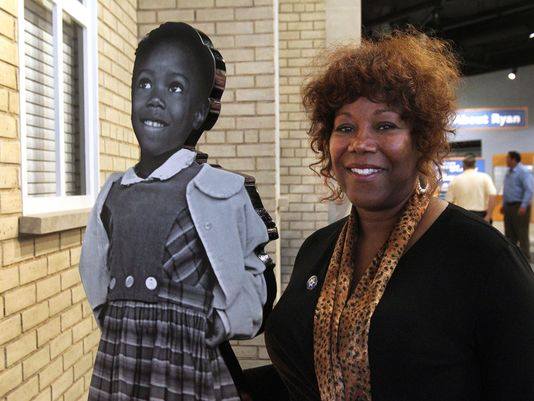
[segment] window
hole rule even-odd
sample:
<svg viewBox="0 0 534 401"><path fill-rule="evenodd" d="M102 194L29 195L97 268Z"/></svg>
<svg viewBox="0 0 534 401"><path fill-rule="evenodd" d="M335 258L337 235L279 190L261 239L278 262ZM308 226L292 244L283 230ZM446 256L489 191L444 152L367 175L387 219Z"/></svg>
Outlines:
<svg viewBox="0 0 534 401"><path fill-rule="evenodd" d="M91 207L98 191L98 150L97 95L96 0L24 0L19 2L19 16L20 92L23 213L28 214L63 211Z"/></svg>

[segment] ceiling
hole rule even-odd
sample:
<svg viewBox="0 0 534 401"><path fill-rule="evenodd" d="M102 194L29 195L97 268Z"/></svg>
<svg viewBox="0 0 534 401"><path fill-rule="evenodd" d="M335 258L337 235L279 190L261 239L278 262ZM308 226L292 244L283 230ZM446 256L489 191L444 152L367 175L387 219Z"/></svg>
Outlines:
<svg viewBox="0 0 534 401"><path fill-rule="evenodd" d="M511 69L534 63L534 38L528 38L534 31L534 0L435 0L431 1L417 0L362 0L362 20L364 35L368 36L408 25L412 25L431 34L451 41L462 59L462 71L464 75L472 75L505 69Z"/></svg>

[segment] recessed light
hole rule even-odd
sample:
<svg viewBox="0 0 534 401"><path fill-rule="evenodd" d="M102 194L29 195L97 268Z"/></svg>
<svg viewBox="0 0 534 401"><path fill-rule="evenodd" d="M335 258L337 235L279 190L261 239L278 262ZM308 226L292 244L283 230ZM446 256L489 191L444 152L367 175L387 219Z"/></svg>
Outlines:
<svg viewBox="0 0 534 401"><path fill-rule="evenodd" d="M534 39L534 32L532 32L531 34L530 32L529 39Z"/></svg>
<svg viewBox="0 0 534 401"><path fill-rule="evenodd" d="M511 80L515 80L517 72L517 69L515 68L508 74L508 78Z"/></svg>

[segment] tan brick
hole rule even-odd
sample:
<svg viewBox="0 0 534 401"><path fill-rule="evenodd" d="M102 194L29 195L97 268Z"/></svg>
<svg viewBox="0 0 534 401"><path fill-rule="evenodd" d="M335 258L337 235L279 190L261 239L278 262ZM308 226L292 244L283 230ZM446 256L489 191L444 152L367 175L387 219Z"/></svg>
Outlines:
<svg viewBox="0 0 534 401"><path fill-rule="evenodd" d="M197 10L196 15L197 20L204 21L234 21L234 10L230 8L221 8L219 9L215 9Z"/></svg>
<svg viewBox="0 0 534 401"><path fill-rule="evenodd" d="M72 302L69 290L62 292L55 296L49 299L50 316L52 316L64 310L73 304Z"/></svg>
<svg viewBox="0 0 534 401"><path fill-rule="evenodd" d="M39 349L34 353L23 361L22 366L23 364L23 370L24 380L28 380L28 378L45 366L50 362L49 348L48 344L46 347Z"/></svg>
<svg viewBox="0 0 534 401"><path fill-rule="evenodd" d="M243 132L235 131L231 131L233 132L227 132L226 139L228 143L241 143L243 140Z"/></svg>
<svg viewBox="0 0 534 401"><path fill-rule="evenodd" d="M256 48L255 51L255 59L258 61L267 61L272 62L272 61L274 57L274 47L270 46L264 46L266 47ZM307 62L306 65L308 64Z"/></svg>
<svg viewBox="0 0 534 401"><path fill-rule="evenodd" d="M5 343L11 340L21 334L22 330L21 319L20 315L17 315L4 319L0 322L0 345Z"/></svg>
<svg viewBox="0 0 534 401"><path fill-rule="evenodd" d="M248 21L244 22L238 22L232 21L234 22L217 22L216 27L216 33L221 35L242 34L250 34L254 32L254 27L253 23Z"/></svg>
<svg viewBox="0 0 534 401"><path fill-rule="evenodd" d="M137 21L139 24L146 23L156 23L156 12L154 11L139 11L137 14Z"/></svg>
<svg viewBox="0 0 534 401"><path fill-rule="evenodd" d="M82 283L71 288L71 292L72 300L73 304L80 302L86 299L86 296L85 291L82 285Z"/></svg>
<svg viewBox="0 0 534 401"><path fill-rule="evenodd" d="M147 9L158 9L173 8L177 5L175 0L139 0L138 3L138 7L140 10Z"/></svg>
<svg viewBox="0 0 534 401"><path fill-rule="evenodd" d="M22 364L17 365L9 368L0 374L0 383L2 384L0 387L0 397L4 396L10 391L14 389L22 383Z"/></svg>
<svg viewBox="0 0 534 401"><path fill-rule="evenodd" d="M18 173L19 170L15 167L2 165L0 168L0 188L5 188L12 189L18 187L19 184ZM0 112L0 135L1 137L3 132L2 128L2 124L5 122L4 117Z"/></svg>
<svg viewBox="0 0 534 401"><path fill-rule="evenodd" d="M236 74L244 75L272 74L274 71L274 63L270 60L268 61L241 62L236 63Z"/></svg>
<svg viewBox="0 0 534 401"><path fill-rule="evenodd" d="M265 89L240 89L236 90L236 98L239 102L252 101L263 101L261 100L269 101L274 100L274 88L267 88ZM274 126L274 118L272 118L273 124Z"/></svg>
<svg viewBox="0 0 534 401"><path fill-rule="evenodd" d="M254 130L255 131L249 131L245 132L245 138L244 142L247 143L257 143L259 138L259 134L258 132Z"/></svg>
<svg viewBox="0 0 534 401"><path fill-rule="evenodd" d="M233 347L232 347L235 354L238 358L252 358L257 357L258 353L258 347L252 346L235 346Z"/></svg>
<svg viewBox="0 0 534 401"><path fill-rule="evenodd" d="M25 262L21 264L19 269L20 273L20 282L22 285L27 283L32 282L47 275L47 258L41 258Z"/></svg>
<svg viewBox="0 0 534 401"><path fill-rule="evenodd" d="M68 250L66 250L61 252L55 253L48 256L48 274L52 274L70 267L70 255Z"/></svg>
<svg viewBox="0 0 534 401"><path fill-rule="evenodd" d="M74 326L72 329L72 341L77 342L84 337L91 333L92 329L92 322L91 318L87 318L82 321Z"/></svg>
<svg viewBox="0 0 534 401"><path fill-rule="evenodd" d="M18 138L17 120L14 116L4 113L0 113L0 137L9 138ZM18 186L18 176L17 180L13 180L11 176L14 168L13 168L6 173L2 172L0 177L6 174L6 177L0 179L0 183L1 185L3 180L8 182L1 187L4 188L13 188ZM0 84L2 79L0 75ZM0 66L4 63L0 62ZM4 170L5 166L1 169Z"/></svg>
<svg viewBox="0 0 534 401"><path fill-rule="evenodd" d="M52 398L55 400L65 392L73 382L73 371L74 370L70 369L65 372L56 380L52 384Z"/></svg>
<svg viewBox="0 0 534 401"><path fill-rule="evenodd" d="M74 246L82 244L81 243L81 236L80 231L79 229L75 229L73 230L66 231L60 233L60 245L61 249Z"/></svg>
<svg viewBox="0 0 534 401"><path fill-rule="evenodd" d="M12 16L8 14L3 11L0 11L0 34L4 35L13 40L15 40L15 20Z"/></svg>
<svg viewBox="0 0 534 401"><path fill-rule="evenodd" d="M62 354L63 362L63 366L65 370L71 366L83 356L83 343L81 342L77 342L79 343L74 344L68 348L68 350Z"/></svg>
<svg viewBox="0 0 534 401"><path fill-rule="evenodd" d="M33 257L34 253L34 243L32 239L21 240L17 239L13 239L2 242L3 262L4 265L9 265L16 262L28 259Z"/></svg>
<svg viewBox="0 0 534 401"><path fill-rule="evenodd" d="M252 6L253 4L253 0L216 0L216 7L243 7Z"/></svg>
<svg viewBox="0 0 534 401"><path fill-rule="evenodd" d="M88 353L91 349L96 349L100 339L100 331L98 330L94 330L91 334L84 338L83 342L84 346L84 353Z"/></svg>
<svg viewBox="0 0 534 401"><path fill-rule="evenodd" d="M273 35L269 33L270 34L266 34L254 33L256 34L242 35L237 35L235 38L235 43L236 47L247 47L268 46L274 46Z"/></svg>
<svg viewBox="0 0 534 401"><path fill-rule="evenodd" d="M36 298L35 283L27 286L18 288L10 291L5 294L5 310L7 315L11 314L25 308L35 303Z"/></svg>
<svg viewBox="0 0 534 401"><path fill-rule="evenodd" d="M38 394L39 390L38 381L38 377L34 377L26 381L14 391L8 395L6 401L27 401L31 400L34 396Z"/></svg>
<svg viewBox="0 0 534 401"><path fill-rule="evenodd" d="M35 255L41 255L51 253L59 250L60 240L59 241L60 236L56 233L52 233L54 234L49 234L41 236L35 237Z"/></svg>
<svg viewBox="0 0 534 401"><path fill-rule="evenodd" d="M70 330L54 338L50 343L50 354L52 359L59 355L69 347L72 343L72 334L71 330Z"/></svg>
<svg viewBox="0 0 534 401"><path fill-rule="evenodd" d="M93 358L91 354L85 354L79 361L75 363L74 368L74 380L76 380L86 373L92 368L93 362Z"/></svg>
<svg viewBox="0 0 534 401"><path fill-rule="evenodd" d="M19 338L15 341L11 343L6 346L6 361L8 366L18 361L37 349L36 335L36 331L33 331Z"/></svg>
<svg viewBox="0 0 534 401"><path fill-rule="evenodd" d="M256 156L274 156L274 144L244 144L237 146L238 150L238 157L245 156L255 155Z"/></svg>
<svg viewBox="0 0 534 401"><path fill-rule="evenodd" d="M209 8L214 6L214 0L177 0L177 8L195 8L193 9L202 8Z"/></svg>
<svg viewBox="0 0 534 401"><path fill-rule="evenodd" d="M255 6L250 8L240 8L236 9L235 15L237 20L259 20L263 19L267 20L267 19L271 20L273 17L273 7L259 7Z"/></svg>
<svg viewBox="0 0 534 401"><path fill-rule="evenodd" d="M5 163L20 164L20 145L18 141L6 140L0 142L0 162Z"/></svg>
<svg viewBox="0 0 534 401"><path fill-rule="evenodd" d="M6 63L0 63L0 85L8 87L12 89L17 90L18 89L17 82L17 69L13 66ZM1 129L0 131L0 136L3 136ZM1 120L5 119L3 115L0 119Z"/></svg>
<svg viewBox="0 0 534 401"><path fill-rule="evenodd" d="M22 312L22 320L23 330L25 331L32 327L33 327L46 320L49 316L49 307L46 301L39 304L33 306L26 310Z"/></svg>
<svg viewBox="0 0 534 401"><path fill-rule="evenodd" d="M195 14L194 10L173 9L171 10L162 10L157 12L159 21L178 21L191 22L195 20Z"/></svg>
<svg viewBox="0 0 534 401"><path fill-rule="evenodd" d="M61 329L60 328L60 318L58 317L49 321L44 325L38 328L37 331L38 347L42 347L46 343L50 341L53 338L60 334Z"/></svg>
<svg viewBox="0 0 534 401"><path fill-rule="evenodd" d="M62 358L57 358L57 359L48 364L48 366L39 373L40 390L42 390L49 385L63 373L62 365Z"/></svg>
<svg viewBox="0 0 534 401"><path fill-rule="evenodd" d="M84 318L90 315L92 315L93 312L91 307L88 302L87 299L84 299L82 303L82 314Z"/></svg>
<svg viewBox="0 0 534 401"><path fill-rule="evenodd" d="M81 246L79 246L77 247L72 248L68 251L70 252L70 257L71 265L74 266L79 264L80 257L81 251Z"/></svg>
<svg viewBox="0 0 534 401"><path fill-rule="evenodd" d="M83 399L81 398L86 399L87 397L83 398L82 396L84 392L84 382L83 378L79 378L65 393L64 396L63 401L77 401Z"/></svg>
<svg viewBox="0 0 534 401"><path fill-rule="evenodd" d="M0 293L4 292L19 285L19 266L13 266L6 268L0 269Z"/></svg>
<svg viewBox="0 0 534 401"><path fill-rule="evenodd" d="M4 191L0 193L0 213L6 214L9 213L18 213L22 211L22 197L20 191Z"/></svg>
<svg viewBox="0 0 534 401"><path fill-rule="evenodd" d="M31 401L50 401L52 400L51 395L51 388L49 387L43 391L35 398Z"/></svg>
<svg viewBox="0 0 534 401"><path fill-rule="evenodd" d="M2 111L7 112L9 109L9 95L8 90L4 88L0 88L0 111ZM1 12L0 10L0 14L1 16ZM1 26L0 29L1 31Z"/></svg>
<svg viewBox="0 0 534 401"><path fill-rule="evenodd" d="M9 112L16 114L19 114L19 96L18 92L10 92L9 95Z"/></svg>
<svg viewBox="0 0 534 401"><path fill-rule="evenodd" d="M69 269L61 273L61 284L62 290L64 290L73 286L79 283L80 281L80 277L79 272L77 267L76 267Z"/></svg>
<svg viewBox="0 0 534 401"><path fill-rule="evenodd" d="M38 302L50 297L60 292L61 288L60 283L60 275L56 275L46 279L38 281L36 284L37 296L37 300Z"/></svg>
<svg viewBox="0 0 534 401"><path fill-rule="evenodd" d="M236 127L239 129L257 129L274 128L275 122L273 116L259 116L257 117L239 117L237 120ZM274 155L274 149L270 148L271 154L269 155ZM265 150L259 155L265 156ZM238 146L238 157L239 155L239 144Z"/></svg>
<svg viewBox="0 0 534 401"><path fill-rule="evenodd" d="M82 308L81 304L78 304L61 314L61 330L64 331L68 328L72 327L75 324L82 320Z"/></svg>

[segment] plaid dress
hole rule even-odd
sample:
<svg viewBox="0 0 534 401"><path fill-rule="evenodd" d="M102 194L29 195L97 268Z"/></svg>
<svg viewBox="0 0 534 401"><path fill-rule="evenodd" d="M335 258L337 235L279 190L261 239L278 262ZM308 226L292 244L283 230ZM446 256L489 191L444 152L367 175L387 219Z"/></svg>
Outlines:
<svg viewBox="0 0 534 401"><path fill-rule="evenodd" d="M89 394L89 401L147 400L156 401L240 401L230 374L217 348L208 348L204 341L212 316L212 294L215 278L208 260L191 218L188 208L184 207L177 215L165 245L161 276L158 283L157 302L147 302L136 300L112 300L107 303L102 322L102 334L95 362Z"/></svg>

